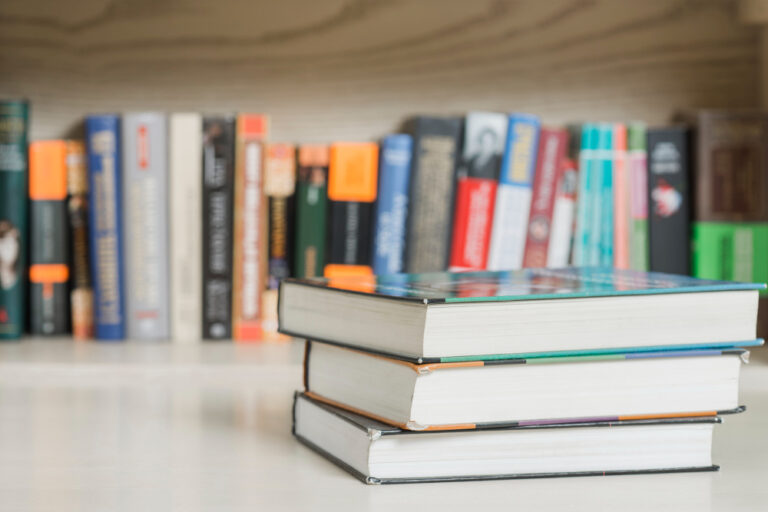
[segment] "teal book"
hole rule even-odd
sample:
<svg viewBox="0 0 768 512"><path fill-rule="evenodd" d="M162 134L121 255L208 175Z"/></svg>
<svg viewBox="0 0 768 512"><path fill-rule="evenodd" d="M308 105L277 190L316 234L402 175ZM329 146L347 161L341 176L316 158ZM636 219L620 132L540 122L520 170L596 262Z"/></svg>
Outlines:
<svg viewBox="0 0 768 512"><path fill-rule="evenodd" d="M576 229L574 238L573 261L575 266L586 266L591 265L590 251L592 235L593 203L592 197L595 186L595 167L596 161L594 157L596 150L598 138L598 130L595 124L584 124L581 130L581 148L579 152L579 182L577 194L577 208Z"/></svg>
<svg viewBox="0 0 768 512"><path fill-rule="evenodd" d="M436 273L283 280L280 289L279 324L281 333L371 351L411 361L491 360L542 356L595 355L622 352L717 348L760 345L762 341L756 339L758 292L766 287L762 284L707 280L668 274L595 267L454 273Z"/></svg>
<svg viewBox="0 0 768 512"><path fill-rule="evenodd" d="M613 266L614 262L613 248L614 244L614 190L613 179L614 155L613 124L600 124L598 143L598 156L600 180L600 185L595 199L599 213L597 220L599 224L599 238L596 242L597 244L594 250L597 254L597 258L600 266Z"/></svg>
<svg viewBox="0 0 768 512"><path fill-rule="evenodd" d="M16 339L22 337L26 315L26 284L28 221L28 164L27 143L28 121L28 105L26 101L0 101L0 339Z"/></svg>

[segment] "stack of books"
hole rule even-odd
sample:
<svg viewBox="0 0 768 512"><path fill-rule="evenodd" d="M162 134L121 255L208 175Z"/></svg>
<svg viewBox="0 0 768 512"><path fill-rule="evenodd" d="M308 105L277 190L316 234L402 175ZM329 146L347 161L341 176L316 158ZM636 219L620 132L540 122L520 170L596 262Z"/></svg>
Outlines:
<svg viewBox="0 0 768 512"><path fill-rule="evenodd" d="M293 432L300 441L368 483L383 483L716 470L711 459L712 432L721 415L744 411L738 399L739 371L748 354L744 348L763 344L756 336L758 293L765 285L704 280L667 274L600 268L565 268L489 272L401 274L324 279L285 279L280 287L279 331L306 339L305 390L295 395Z"/></svg>

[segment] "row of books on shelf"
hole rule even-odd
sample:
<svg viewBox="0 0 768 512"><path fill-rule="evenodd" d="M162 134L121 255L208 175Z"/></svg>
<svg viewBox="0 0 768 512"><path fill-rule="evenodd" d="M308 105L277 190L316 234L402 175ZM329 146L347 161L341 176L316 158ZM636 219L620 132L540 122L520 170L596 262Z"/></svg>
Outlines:
<svg viewBox="0 0 768 512"><path fill-rule="evenodd" d="M533 115L471 112L462 118L416 116L405 123L403 131L375 142L342 142L298 145L269 141L270 119L261 113L229 116L153 112L87 116L83 140L26 141L30 107L23 101L0 102L0 337L20 337L26 321L32 334L74 334L76 338L231 339L246 341L277 337L277 286L286 277L373 275L458 270L504 270L524 267L607 266L748 281L768 281L768 115L758 111L702 111L687 124L650 130L642 123L588 123L549 128Z"/></svg>

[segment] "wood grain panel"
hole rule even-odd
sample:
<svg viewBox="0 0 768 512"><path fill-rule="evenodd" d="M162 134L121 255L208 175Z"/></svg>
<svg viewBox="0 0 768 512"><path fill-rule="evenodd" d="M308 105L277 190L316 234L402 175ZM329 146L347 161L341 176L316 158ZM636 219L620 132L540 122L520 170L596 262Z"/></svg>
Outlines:
<svg viewBox="0 0 768 512"><path fill-rule="evenodd" d="M216 0L4 0L0 5L0 96L26 96L33 101L32 138L56 137L72 131L86 112L136 110L265 111L273 116L274 139L305 141L375 138L396 129L403 118L414 113L460 113L469 109L518 110L539 114L549 123L588 119L644 119L652 123L664 122L675 109L700 106L731 107L759 105L759 29L739 24L736 4L730 1L650 0L519 0L397 0Z"/></svg>

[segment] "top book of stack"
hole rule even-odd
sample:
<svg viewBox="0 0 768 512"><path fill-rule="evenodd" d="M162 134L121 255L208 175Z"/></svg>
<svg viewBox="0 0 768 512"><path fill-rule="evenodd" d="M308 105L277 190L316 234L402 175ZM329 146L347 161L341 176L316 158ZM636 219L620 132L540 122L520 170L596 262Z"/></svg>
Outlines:
<svg viewBox="0 0 768 512"><path fill-rule="evenodd" d="M581 355L760 345L763 341L756 338L758 294L766 285L705 280L667 274L600 268L566 268L487 272L403 274L326 279L286 279L280 284L279 329L285 334L369 351L417 363L526 358L559 355Z"/></svg>

